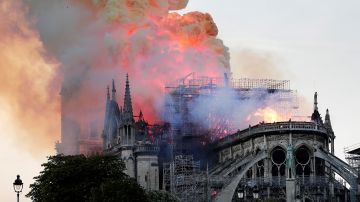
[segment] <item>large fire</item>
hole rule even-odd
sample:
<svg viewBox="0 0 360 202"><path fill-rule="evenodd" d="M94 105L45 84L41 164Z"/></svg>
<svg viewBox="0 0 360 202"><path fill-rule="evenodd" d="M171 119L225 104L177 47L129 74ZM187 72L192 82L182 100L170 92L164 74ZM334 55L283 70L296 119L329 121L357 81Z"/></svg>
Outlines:
<svg viewBox="0 0 360 202"><path fill-rule="evenodd" d="M281 121L283 120L283 118L280 113L279 113L273 109L269 107L264 107L266 108L259 108L254 114L255 117L259 117L263 119L263 121L267 123L271 123Z"/></svg>
<svg viewBox="0 0 360 202"><path fill-rule="evenodd" d="M285 121L289 119L289 117L283 114L268 106L264 107L261 107L257 109L253 112L246 116L245 120L237 119L231 119L231 114L227 117L219 117L211 119L209 119L210 123L210 126L212 134L212 138L221 138L230 134L232 134L239 130L243 129L247 127L247 125L254 125L260 123L272 123L276 122ZM241 121L245 121L245 123L243 122Z"/></svg>
<svg viewBox="0 0 360 202"><path fill-rule="evenodd" d="M218 37L218 29L209 13L193 12L181 15L173 11L185 8L188 0L105 0L51 1L45 0L27 1L25 6L21 0L5 0L0 3L3 18L0 22L0 78L3 83L0 87L1 97L11 108L12 116L16 116L18 127L27 128L27 133L18 137L26 138L27 142L41 141L49 148L53 147L54 140L58 139L60 110L59 105L59 92L62 97L62 114L80 125L82 131L88 131L89 123L96 122L100 135L104 114L106 87L112 79L116 80L118 103L122 105L125 74L129 72L131 89L135 114L141 109L148 121L153 122L161 118L161 106L165 84L195 71L199 76L220 77L230 72L228 49ZM279 120L280 115L268 108L263 108L251 116L262 116L267 123Z"/></svg>

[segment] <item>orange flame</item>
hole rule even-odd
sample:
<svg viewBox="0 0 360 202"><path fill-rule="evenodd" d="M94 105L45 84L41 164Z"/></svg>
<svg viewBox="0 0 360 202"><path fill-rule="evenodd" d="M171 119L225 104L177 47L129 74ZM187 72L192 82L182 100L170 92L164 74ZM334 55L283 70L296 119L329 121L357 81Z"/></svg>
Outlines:
<svg viewBox="0 0 360 202"><path fill-rule="evenodd" d="M263 121L267 123L271 123L276 122L284 120L283 119L280 113L279 113L273 109L269 107L264 107L266 108L261 108L257 109L257 110L254 114L255 117L259 117L262 118Z"/></svg>

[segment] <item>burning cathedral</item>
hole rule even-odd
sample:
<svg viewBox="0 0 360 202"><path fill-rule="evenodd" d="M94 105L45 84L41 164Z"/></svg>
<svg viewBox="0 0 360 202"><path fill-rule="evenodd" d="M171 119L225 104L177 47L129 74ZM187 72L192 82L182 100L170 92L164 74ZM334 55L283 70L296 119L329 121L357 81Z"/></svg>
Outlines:
<svg viewBox="0 0 360 202"><path fill-rule="evenodd" d="M329 111L327 109L324 121L318 109L317 94L315 92L313 112L308 120L262 120L256 124L247 126L210 110L200 123L194 116L193 111L198 113L196 102L203 98L203 106L226 95L222 91L231 91L237 104L244 104L248 101L265 104L284 116L293 113L297 110L296 94L290 87L289 81L283 80L241 79L229 79L226 75L222 78L197 77L193 73L167 86L166 98L163 104L165 119L160 123L149 125L140 109L137 116L133 113L129 77L126 75L125 94L122 107L118 103L115 81L112 81L111 96L109 86L106 95L106 107L103 134L103 152L116 155L123 160L126 166L126 173L137 180L140 185L147 189L158 190L165 190L175 195L182 201L244 201L256 199L276 198L288 201L357 201L358 190L358 172L334 155L334 146L335 134L332 128ZM272 102L263 102L270 99Z"/></svg>
<svg viewBox="0 0 360 202"><path fill-rule="evenodd" d="M180 14L175 12L186 7L189 0L105 1L79 1L72 4L76 9L67 11L75 14L90 13L78 20L85 24L77 26L79 38L87 40L65 46L64 53L71 53L74 46L83 48L78 51L63 64L64 80L61 91L61 140L56 145L57 152L65 155L103 153L117 155L126 164L126 173L147 189L168 191L183 201L246 201L260 199L274 198L290 201L357 201L358 191L358 172L334 155L335 133L331 125L330 114L327 110L324 119L318 109L317 94L315 94L313 112L307 116L300 116L296 92L290 88L290 81L286 80L235 78L231 75L229 50L218 37L218 29L210 14L199 12ZM111 77L119 74L125 78L125 72L129 72L123 89L114 79L104 94L103 88ZM120 100L117 91L124 89L124 97Z"/></svg>

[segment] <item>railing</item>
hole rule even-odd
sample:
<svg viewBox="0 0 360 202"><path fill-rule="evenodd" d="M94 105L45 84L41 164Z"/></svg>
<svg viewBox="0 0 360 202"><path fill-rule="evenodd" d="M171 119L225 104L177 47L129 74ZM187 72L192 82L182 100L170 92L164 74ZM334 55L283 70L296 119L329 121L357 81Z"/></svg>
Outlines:
<svg viewBox="0 0 360 202"><path fill-rule="evenodd" d="M257 134L266 133L285 131L305 131L316 132L320 133L327 134L327 131L325 127L317 124L313 122L293 122L289 121L289 122L264 123L259 124L255 126L247 128L232 135L227 136L222 139L218 140L216 144L215 142L216 147L221 147L225 145L229 144L237 140L249 138L250 137Z"/></svg>
<svg viewBox="0 0 360 202"><path fill-rule="evenodd" d="M153 146L137 146L135 150L135 152L159 152L159 147Z"/></svg>
<svg viewBox="0 0 360 202"><path fill-rule="evenodd" d="M285 187L286 185L286 177L282 176L277 177L273 176L274 177L266 177L248 178L242 178L239 183L239 186L248 187L254 187L255 185L259 187L259 188L271 186L272 187Z"/></svg>
<svg viewBox="0 0 360 202"><path fill-rule="evenodd" d="M286 185L286 177L284 176L273 176L271 177L266 177L246 178L242 178L239 183L238 186L247 187L252 187L256 186L259 188L270 187L274 188L278 188L285 187ZM335 189L340 189L344 188L344 184L343 184L336 180L336 179L325 176L297 176L296 179L296 183L301 187L314 188L321 187L329 187L329 184L333 184ZM225 186L226 186L228 181L231 181L232 177L225 178L213 176L211 179L211 182L216 182Z"/></svg>
<svg viewBox="0 0 360 202"><path fill-rule="evenodd" d="M260 79L242 78L236 79L220 77L210 77L198 76L193 72L180 79L166 84L166 88L173 88L183 86L188 87L193 86L197 87L212 86L225 86L227 82L231 87L239 89L263 89L286 90L290 90L290 80L284 80L264 79Z"/></svg>
<svg viewBox="0 0 360 202"><path fill-rule="evenodd" d="M304 196L309 197L314 197L321 201L328 201L331 187L330 185L332 184L335 191L340 194L345 194L346 190L345 186L333 178L324 176L296 176L296 187L298 187L300 196L302 199ZM268 198L268 194L269 187L272 196L285 198L286 192L286 176L281 176L277 177L273 176L271 177L243 178L242 178L236 186L249 196L253 196L251 192L256 188L258 189L260 199ZM219 189L219 192L221 192L221 188L212 187L214 189ZM223 185L222 189L224 189L226 185ZM329 191L323 191L327 189ZM329 196L325 196L326 193Z"/></svg>
<svg viewBox="0 0 360 202"><path fill-rule="evenodd" d="M299 176L296 178L296 182L301 186L311 188L324 187L328 187L331 182L334 186L334 188L340 189L344 187L344 184L343 184L336 180L336 179L324 176L307 176L301 177L303 176Z"/></svg>

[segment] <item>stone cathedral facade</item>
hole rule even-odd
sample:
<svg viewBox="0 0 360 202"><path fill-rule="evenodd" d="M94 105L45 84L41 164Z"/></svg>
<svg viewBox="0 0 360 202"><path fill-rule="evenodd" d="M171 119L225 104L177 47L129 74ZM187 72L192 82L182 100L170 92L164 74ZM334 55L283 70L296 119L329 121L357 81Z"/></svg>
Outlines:
<svg viewBox="0 0 360 202"><path fill-rule="evenodd" d="M262 200L270 197L288 201L358 201L358 172L334 154L334 145L335 135L331 124L329 111L327 109L324 122L318 110L317 93L314 94L314 110L311 116L311 121L293 121L269 123L262 123L237 132L217 141L213 148L219 158L216 167L210 170L210 175L222 179L222 183L216 191L217 193L214 197L214 201L250 201L254 199L253 193L257 193L257 198Z"/></svg>
<svg viewBox="0 0 360 202"><path fill-rule="evenodd" d="M334 146L335 142L335 134L332 127L328 110L327 109L324 121L318 109L317 92L314 96L314 109L310 120L304 121L289 121L269 123L260 122L259 124L245 128L225 137L203 144L203 138L193 138L200 134L195 131L191 131L191 139L189 134L178 135L176 140L167 135L177 131L165 124L159 127L153 127L157 124L150 125L145 121L141 109L138 115L134 115L132 106L129 79L126 75L125 92L122 107L118 103L116 93L115 82L112 80L112 88L107 89L105 118L103 133L102 131L104 153L115 154L124 161L126 168L126 174L135 179L144 188L150 190L165 190L175 195L182 201L250 201L274 198L284 201L358 201L359 173L345 162L335 156ZM182 126L180 130L186 130ZM201 151L206 155L200 155Z"/></svg>
<svg viewBox="0 0 360 202"><path fill-rule="evenodd" d="M150 141L150 137L148 133L148 123L144 120L142 112L140 111L138 116L134 116L133 111L130 91L130 87L128 75L126 77L125 93L123 106L119 106L116 97L116 90L114 80L112 81L111 98L110 95L110 91L109 86L107 91L106 108L103 135L103 144L104 152L116 155L124 161L126 168L126 174L136 179L139 184L146 189L155 190L159 190L159 169L158 156L159 148Z"/></svg>

